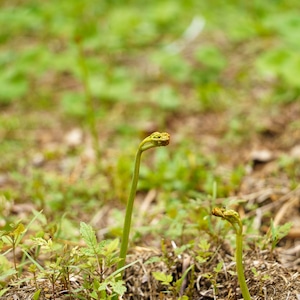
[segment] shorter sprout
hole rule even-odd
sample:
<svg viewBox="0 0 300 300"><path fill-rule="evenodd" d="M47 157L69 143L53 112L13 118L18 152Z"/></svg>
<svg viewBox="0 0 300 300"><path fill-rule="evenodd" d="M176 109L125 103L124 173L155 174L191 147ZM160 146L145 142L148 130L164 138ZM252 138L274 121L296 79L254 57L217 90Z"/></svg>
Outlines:
<svg viewBox="0 0 300 300"><path fill-rule="evenodd" d="M219 208L217 207L212 210L212 214L215 216L223 218L223 219L228 221L234 228L237 233L242 234L242 225L239 214L236 211L232 210L227 210L224 208Z"/></svg>
<svg viewBox="0 0 300 300"><path fill-rule="evenodd" d="M236 211L232 210L227 210L223 208L215 208L211 211L213 215L221 218L228 221L233 227L235 231L236 235L236 268L238 276L238 279L242 294L244 300L251 300L251 297L246 282L243 268L242 257L243 235L243 228L241 220L239 215Z"/></svg>

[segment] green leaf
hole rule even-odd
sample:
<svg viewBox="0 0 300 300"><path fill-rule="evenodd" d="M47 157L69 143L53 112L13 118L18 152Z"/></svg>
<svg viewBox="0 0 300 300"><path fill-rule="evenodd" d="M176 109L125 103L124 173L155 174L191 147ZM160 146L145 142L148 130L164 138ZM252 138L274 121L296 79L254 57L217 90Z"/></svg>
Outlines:
<svg viewBox="0 0 300 300"><path fill-rule="evenodd" d="M108 283L109 282L102 282L99 287L98 290L99 291L105 291L107 287Z"/></svg>
<svg viewBox="0 0 300 300"><path fill-rule="evenodd" d="M214 269L215 272L218 273L222 270L223 266L223 261L220 261Z"/></svg>
<svg viewBox="0 0 300 300"><path fill-rule="evenodd" d="M173 278L172 275L166 275L165 273L161 272L152 272L153 277L157 280L159 281L164 285L168 285L172 282Z"/></svg>
<svg viewBox="0 0 300 300"><path fill-rule="evenodd" d="M258 277L259 274L254 266L253 268L252 266L251 270L255 277Z"/></svg>
<svg viewBox="0 0 300 300"><path fill-rule="evenodd" d="M101 284L100 283L97 279L94 279L93 284L93 288L94 290L98 290L99 289Z"/></svg>
<svg viewBox="0 0 300 300"><path fill-rule="evenodd" d="M12 264L5 256L1 254L0 257L0 278L4 271L11 270L12 270Z"/></svg>
<svg viewBox="0 0 300 300"><path fill-rule="evenodd" d="M98 244L97 241L95 232L91 226L86 224L87 223L81 222L80 225L80 232L82 237L89 248L96 249Z"/></svg>
<svg viewBox="0 0 300 300"><path fill-rule="evenodd" d="M0 277L0 281L4 281L9 277L17 273L16 270L12 269L5 271L1 273Z"/></svg>
<svg viewBox="0 0 300 300"><path fill-rule="evenodd" d="M187 268L180 278L176 281L174 286L176 287L177 292L179 292L182 285L183 281L186 277L187 275L190 271L190 270L194 268L194 265L190 265L189 268Z"/></svg>
<svg viewBox="0 0 300 300"><path fill-rule="evenodd" d="M32 256L28 254L28 252L23 249L22 250L22 251L26 256L32 263L29 267L29 271L32 272L36 272L34 271L38 269L37 268L41 271L45 270L44 269L36 260L34 260Z"/></svg>
<svg viewBox="0 0 300 300"><path fill-rule="evenodd" d="M157 256L152 256L154 257L150 257L144 264L149 264L157 262L159 262L163 259L162 258Z"/></svg>
<svg viewBox="0 0 300 300"><path fill-rule="evenodd" d="M90 297L92 297L94 299L98 299L99 298L97 292L96 291L92 291L94 292L90 293Z"/></svg>
<svg viewBox="0 0 300 300"><path fill-rule="evenodd" d="M284 224L276 227L274 224L273 220L271 220L271 234L272 248L274 249L277 243L284 237L288 234L292 226L292 223L290 222Z"/></svg>
<svg viewBox="0 0 300 300"><path fill-rule="evenodd" d="M25 230L25 226L21 223L20 222L14 230L13 229L12 235L15 237L17 237L21 235Z"/></svg>
<svg viewBox="0 0 300 300"><path fill-rule="evenodd" d="M9 288L6 288L0 291L0 296L3 296L8 290L9 292Z"/></svg>
<svg viewBox="0 0 300 300"><path fill-rule="evenodd" d="M39 299L41 290L40 289L36 291L32 297L33 300L38 300Z"/></svg>
<svg viewBox="0 0 300 300"><path fill-rule="evenodd" d="M111 282L111 286L114 292L118 293L117 294L122 296L126 291L126 287L124 286L124 282L121 280L120 280L116 282Z"/></svg>
<svg viewBox="0 0 300 300"><path fill-rule="evenodd" d="M105 247L106 253L104 254L108 255L117 250L119 245L119 239L114 239L114 240L106 244Z"/></svg>
<svg viewBox="0 0 300 300"><path fill-rule="evenodd" d="M208 257L196 256L197 261L200 263L204 263L210 258Z"/></svg>
<svg viewBox="0 0 300 300"><path fill-rule="evenodd" d="M201 239L198 245L199 248L203 251L208 251L210 248L210 243L205 239Z"/></svg>

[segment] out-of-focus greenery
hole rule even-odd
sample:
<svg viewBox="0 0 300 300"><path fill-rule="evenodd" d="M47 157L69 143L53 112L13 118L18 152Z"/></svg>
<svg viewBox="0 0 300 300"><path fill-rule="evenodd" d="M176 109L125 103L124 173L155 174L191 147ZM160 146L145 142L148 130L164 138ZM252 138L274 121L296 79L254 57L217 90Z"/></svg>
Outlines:
<svg viewBox="0 0 300 300"><path fill-rule="evenodd" d="M237 81L247 86L260 80L267 83L272 81L278 101L293 101L292 92L286 97L280 97L283 83L291 90L297 90L299 86L299 58L297 54L299 43L298 35L300 28L298 2L290 0L284 2L256 1L247 3L216 1L209 3L202 1L111 1L80 0L71 4L66 1L41 2L33 1L5 1L1 8L0 17L1 32L0 39L2 45L0 56L1 74L0 103L3 105L26 99L36 108L38 102L51 106L55 100L66 113L75 116L81 116L85 112L80 87L82 76L78 67L78 51L75 41L78 38L82 39L89 71L89 81L92 94L98 102L139 102L143 99L165 109L176 109L181 103L198 99L198 104L207 110L215 105L206 101L219 102L224 90L235 90ZM231 69L235 69L229 79L223 75ZM197 29L199 34L190 44L187 38L197 34ZM182 89L187 85L191 91L188 96ZM235 59L243 59L243 63L236 62Z"/></svg>
<svg viewBox="0 0 300 300"><path fill-rule="evenodd" d="M300 71L298 49L299 43L298 34L300 26L297 0L247 3L216 1L212 3L201 1L111 1L79 0L74 3L59 1L44 2L32 0L28 1L3 1L0 12L1 40L0 63L0 107L3 112L0 116L0 172L11 172L11 177L31 195L32 189L20 170L26 169L35 181L33 191L40 194L46 183L54 193L47 202L48 194L38 198L42 208L44 202L54 208L61 197L75 201L85 193L96 201L99 197L104 201L115 198L126 200L127 183L130 179L130 152L137 145L130 145L151 128L165 130L179 115L194 115L206 113L222 113L225 118L221 141L239 143L256 131L263 130L264 125L257 121L267 110L276 115L279 106L287 102L298 101ZM65 183L64 175L58 178L56 171L46 173L31 168L29 162L36 147L36 129L55 130L55 123L59 122L63 127L79 126L90 132L88 125L91 115L95 119L103 155L103 174L86 191L83 182L74 183L63 196L58 191ZM219 159L212 153L203 159L192 138L168 154L163 150L155 156L157 167L155 175L147 166L142 168L141 188L164 187L165 190L175 190L184 194L193 190L211 192L213 181L219 182L218 195L227 196L244 174L239 167L226 177L215 171ZM58 149L45 149L42 153L46 160L54 162L70 155L74 160L83 149L79 147L72 153L64 146ZM129 155L118 153L112 158L105 152L112 146L128 149ZM4 193L14 199L17 190L4 189ZM86 81L92 102L87 102L84 87ZM80 61L84 61L86 72L80 67ZM101 183L101 188L97 190L97 181ZM105 171L113 175L107 177Z"/></svg>

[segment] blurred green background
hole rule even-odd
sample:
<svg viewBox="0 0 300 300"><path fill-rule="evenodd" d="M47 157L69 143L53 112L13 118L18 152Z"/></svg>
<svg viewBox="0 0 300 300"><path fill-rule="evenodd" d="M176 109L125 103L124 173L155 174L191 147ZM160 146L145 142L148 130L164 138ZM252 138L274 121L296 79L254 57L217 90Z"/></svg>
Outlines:
<svg viewBox="0 0 300 300"><path fill-rule="evenodd" d="M159 200L166 205L155 210L153 214L169 209L170 217L176 215L175 209L183 198L212 194L214 182L218 184L217 196L224 197L235 194L245 173L242 157L256 135L267 135L270 130L270 119L280 119L282 109L289 105L298 105L300 81L300 1L188 1L161 0L157 1L99 1L91 0L15 1L1 1L0 21L0 170L3 216L4 223L14 219L7 208L30 202L36 210L44 209L50 220L67 213L76 221L80 218L88 220L95 210L108 204L124 208L131 176L132 159L139 140L154 130L167 131L173 136L171 146L146 157L141 172L140 189L145 192L154 189L162 190ZM122 219L120 211L116 209L112 213L114 219ZM299 121L292 119L289 128L299 128ZM288 139L282 147L290 147L294 143ZM120 231L121 222L116 225ZM177 218L185 218L184 213Z"/></svg>

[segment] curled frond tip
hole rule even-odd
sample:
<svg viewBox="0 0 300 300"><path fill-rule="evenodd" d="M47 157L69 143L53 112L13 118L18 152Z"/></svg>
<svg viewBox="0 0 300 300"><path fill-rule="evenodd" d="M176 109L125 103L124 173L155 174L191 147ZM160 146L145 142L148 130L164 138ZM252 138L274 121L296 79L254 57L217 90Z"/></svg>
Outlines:
<svg viewBox="0 0 300 300"><path fill-rule="evenodd" d="M169 144L170 140L170 135L168 133L164 132L153 132L149 137L151 140L153 142L159 146L165 146Z"/></svg>

